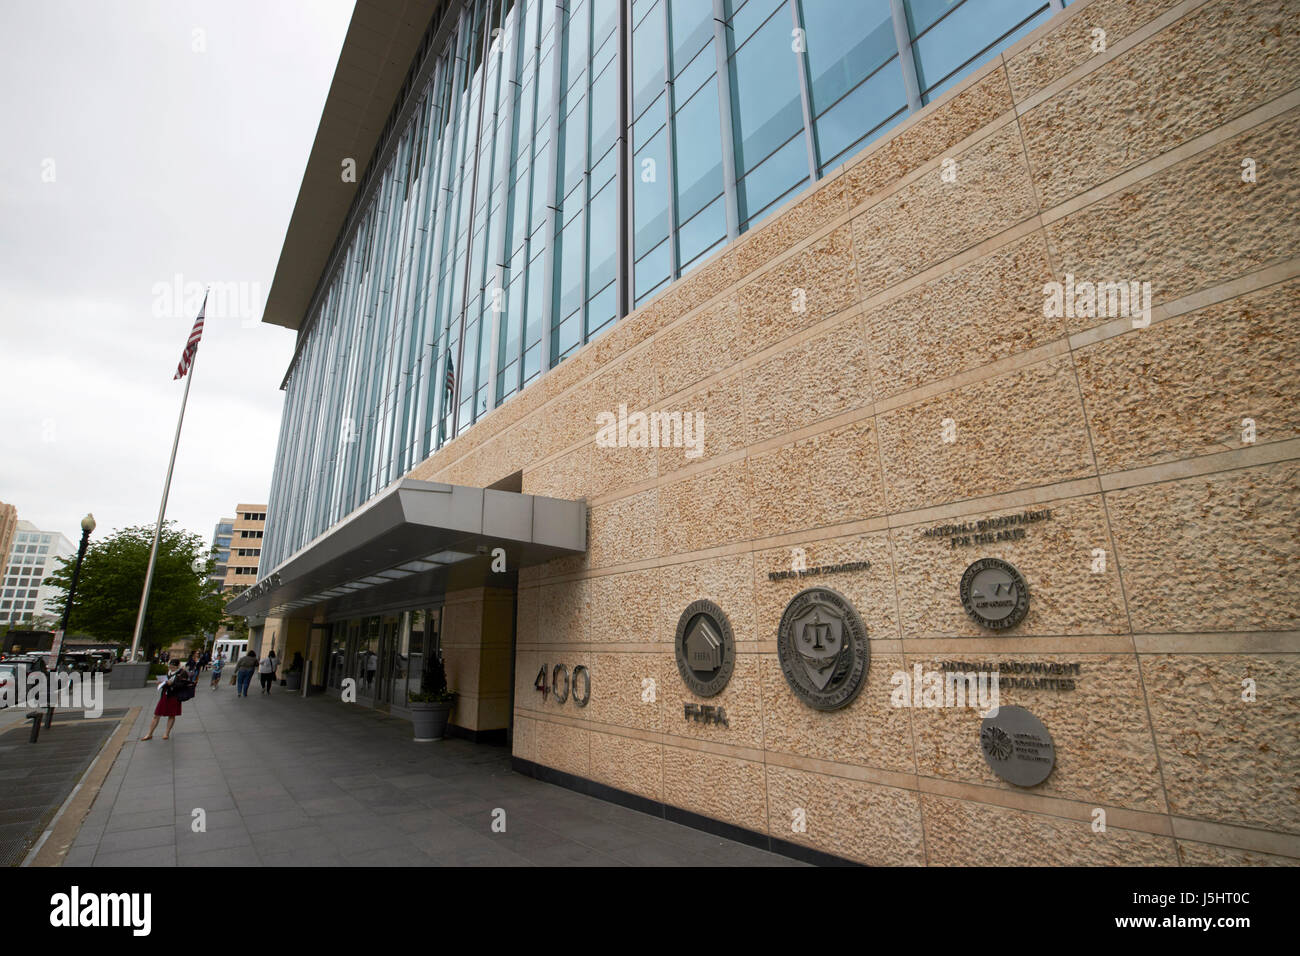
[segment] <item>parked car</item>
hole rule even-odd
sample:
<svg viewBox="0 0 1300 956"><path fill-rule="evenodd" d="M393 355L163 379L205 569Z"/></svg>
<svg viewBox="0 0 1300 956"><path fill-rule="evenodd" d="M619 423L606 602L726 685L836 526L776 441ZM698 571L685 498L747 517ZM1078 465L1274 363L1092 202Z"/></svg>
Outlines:
<svg viewBox="0 0 1300 956"><path fill-rule="evenodd" d="M47 670L44 658L36 655L19 655L9 654L0 659L0 707L7 707L10 699L16 700L25 693L24 683L27 674L33 672L43 672Z"/></svg>

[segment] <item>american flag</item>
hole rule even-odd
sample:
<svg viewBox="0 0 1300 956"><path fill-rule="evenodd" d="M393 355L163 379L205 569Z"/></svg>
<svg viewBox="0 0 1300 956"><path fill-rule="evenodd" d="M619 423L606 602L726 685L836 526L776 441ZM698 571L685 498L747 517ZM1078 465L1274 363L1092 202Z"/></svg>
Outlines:
<svg viewBox="0 0 1300 956"><path fill-rule="evenodd" d="M205 293L204 301L188 339L175 375L174 380L184 377L191 368L203 330L207 294Z"/></svg>
<svg viewBox="0 0 1300 956"><path fill-rule="evenodd" d="M455 370L451 355L449 353L447 357L446 378L446 390L449 395L455 395Z"/></svg>

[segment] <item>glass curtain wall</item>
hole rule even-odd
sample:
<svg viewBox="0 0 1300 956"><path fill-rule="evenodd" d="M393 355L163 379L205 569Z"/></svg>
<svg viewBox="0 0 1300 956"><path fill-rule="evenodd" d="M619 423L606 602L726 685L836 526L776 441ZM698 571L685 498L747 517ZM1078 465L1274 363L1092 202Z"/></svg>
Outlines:
<svg viewBox="0 0 1300 956"><path fill-rule="evenodd" d="M1061 0L481 0L465 0L429 26L307 311L289 373L262 566L263 575L623 316L698 264L1063 7Z"/></svg>

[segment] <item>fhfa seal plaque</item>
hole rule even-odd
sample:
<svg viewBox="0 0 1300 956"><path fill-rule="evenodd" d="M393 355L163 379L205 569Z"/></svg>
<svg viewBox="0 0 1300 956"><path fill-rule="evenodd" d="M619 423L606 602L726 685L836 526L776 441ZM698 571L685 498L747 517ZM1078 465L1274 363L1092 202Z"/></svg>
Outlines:
<svg viewBox="0 0 1300 956"><path fill-rule="evenodd" d="M1028 607L1028 590L1024 579L1014 566L997 558L983 558L972 563L963 574L960 586L960 600L969 617L983 627L993 630L1004 630L1014 627L1024 618Z"/></svg>
<svg viewBox="0 0 1300 956"><path fill-rule="evenodd" d="M827 711L844 707L854 700L862 688L869 664L869 650L866 628L852 605L837 592L824 588L813 588L801 592L792 599L781 618L778 634L778 654L785 678L795 694L812 708Z"/></svg>
<svg viewBox="0 0 1300 956"><path fill-rule="evenodd" d="M1050 735L1042 722L1021 706L1001 706L994 715L985 718L981 723L980 746L987 764L998 777L1017 786L1030 787L1042 782L1052 771L1054 764L1054 746Z"/></svg>
<svg viewBox="0 0 1300 956"><path fill-rule="evenodd" d="M727 617L717 605L707 600L699 600L689 605L680 617L675 636L676 659L683 681L692 692L700 697L714 697L725 688L732 674L735 661L734 636Z"/></svg>

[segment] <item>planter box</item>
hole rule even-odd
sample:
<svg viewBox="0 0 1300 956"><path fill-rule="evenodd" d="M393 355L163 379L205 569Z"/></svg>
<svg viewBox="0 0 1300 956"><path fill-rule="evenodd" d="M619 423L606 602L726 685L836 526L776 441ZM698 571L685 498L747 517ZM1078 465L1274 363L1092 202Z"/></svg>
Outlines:
<svg viewBox="0 0 1300 956"><path fill-rule="evenodd" d="M414 739L418 742L438 740L444 736L453 702L409 702L407 706L411 714L414 731Z"/></svg>
<svg viewBox="0 0 1300 956"><path fill-rule="evenodd" d="M119 663L115 665L111 673L107 675L108 686L112 689L130 689L146 687L150 682L149 677L150 664L145 662L137 663Z"/></svg>

